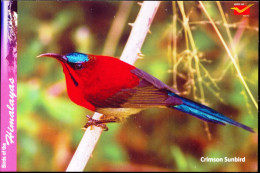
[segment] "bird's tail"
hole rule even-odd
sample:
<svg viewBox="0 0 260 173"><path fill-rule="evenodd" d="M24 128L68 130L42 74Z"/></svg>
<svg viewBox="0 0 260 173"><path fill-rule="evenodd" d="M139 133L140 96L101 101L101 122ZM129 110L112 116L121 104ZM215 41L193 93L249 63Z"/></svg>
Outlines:
<svg viewBox="0 0 260 173"><path fill-rule="evenodd" d="M239 123L225 116L206 106L195 102L185 98L179 96L173 93L169 93L169 95L180 98L182 100L183 104L173 106L173 108L183 112L187 113L200 119L204 120L208 122L216 123L224 125L226 124L230 124L244 129L251 132L254 132L253 129L245 125Z"/></svg>

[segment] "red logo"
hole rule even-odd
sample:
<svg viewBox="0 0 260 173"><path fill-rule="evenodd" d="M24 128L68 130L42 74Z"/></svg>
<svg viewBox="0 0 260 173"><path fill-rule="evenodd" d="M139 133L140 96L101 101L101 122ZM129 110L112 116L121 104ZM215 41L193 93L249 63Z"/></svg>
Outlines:
<svg viewBox="0 0 260 173"><path fill-rule="evenodd" d="M234 7L230 8L234 10L234 15L249 15L250 13L250 7L254 5L255 4L243 5L241 4L240 6L240 3L235 3Z"/></svg>

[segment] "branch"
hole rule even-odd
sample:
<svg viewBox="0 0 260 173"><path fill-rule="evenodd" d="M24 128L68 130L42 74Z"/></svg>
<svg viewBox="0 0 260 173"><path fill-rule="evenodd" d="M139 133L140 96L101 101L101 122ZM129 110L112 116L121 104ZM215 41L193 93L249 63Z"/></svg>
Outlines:
<svg viewBox="0 0 260 173"><path fill-rule="evenodd" d="M134 63L138 58L138 54L141 53L141 48L146 36L149 31L149 29L155 15L160 3L159 1L144 1L141 6L140 12L139 13L134 24L128 40L125 47L120 59L121 60L130 64L134 64ZM83 171L91 155L100 136L102 132L102 128L94 126L95 127L88 127L85 132L84 136L83 136L77 149L66 171ZM93 119L99 119L102 115L98 113L93 114Z"/></svg>

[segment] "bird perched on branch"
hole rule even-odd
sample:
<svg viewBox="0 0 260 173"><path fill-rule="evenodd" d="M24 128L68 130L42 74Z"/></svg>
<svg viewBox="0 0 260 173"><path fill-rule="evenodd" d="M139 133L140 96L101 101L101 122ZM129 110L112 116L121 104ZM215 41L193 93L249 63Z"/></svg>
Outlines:
<svg viewBox="0 0 260 173"><path fill-rule="evenodd" d="M253 132L252 128L237 122L223 115L208 107L177 95L175 90L149 74L139 69L116 58L107 56L95 55L74 52L65 55L61 55L53 53L47 53L39 55L38 57L52 57L59 61L62 65L66 80L67 90L69 98L75 103L92 111L98 112L104 115L104 118L100 120L94 120L89 117L90 121L84 126L86 127L90 125L104 126L104 123L111 122L116 122L132 114L135 114L145 109L153 107L164 108L173 108L191 115L208 122L217 123L222 125L229 124L240 127L248 131Z"/></svg>

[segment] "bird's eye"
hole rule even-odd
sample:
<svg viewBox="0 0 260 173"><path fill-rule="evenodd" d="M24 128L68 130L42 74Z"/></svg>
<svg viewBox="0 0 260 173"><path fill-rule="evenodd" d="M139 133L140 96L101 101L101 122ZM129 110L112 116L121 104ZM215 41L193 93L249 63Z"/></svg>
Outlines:
<svg viewBox="0 0 260 173"><path fill-rule="evenodd" d="M82 68L84 66L80 63L76 63L74 67L77 71L78 70Z"/></svg>

